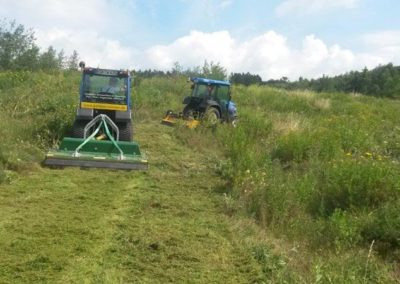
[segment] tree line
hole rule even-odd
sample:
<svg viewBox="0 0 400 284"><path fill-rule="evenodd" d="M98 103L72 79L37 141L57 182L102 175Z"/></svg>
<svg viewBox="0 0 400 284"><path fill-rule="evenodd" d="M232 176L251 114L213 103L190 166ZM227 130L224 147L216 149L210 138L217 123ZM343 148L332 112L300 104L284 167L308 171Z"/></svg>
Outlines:
<svg viewBox="0 0 400 284"><path fill-rule="evenodd" d="M334 92L357 93L373 96L382 97L400 98L400 66L395 66L391 63L388 64L379 66L370 70L365 68L361 71L352 71L344 74L331 77L323 75L323 77L316 79L305 79L301 77L296 81L291 82L285 77L278 80L269 80L261 84L281 88L290 89L288 90L299 89L303 90L307 89L319 92Z"/></svg>
<svg viewBox="0 0 400 284"><path fill-rule="evenodd" d="M291 90L310 90L318 92L334 92L357 93L373 96L384 97L400 98L400 66L395 66L391 63L379 66L370 70L365 68L361 71L352 71L344 74L331 77L325 75L320 78L314 79L308 79L301 77L295 81L290 81L286 76L279 79L271 79L263 82L260 76L248 73L231 73L229 80L234 84L250 85L254 84L263 85Z"/></svg>
<svg viewBox="0 0 400 284"><path fill-rule="evenodd" d="M18 24L14 21L8 21L4 19L0 21L0 70L45 70L68 69L77 69L79 60L77 51L74 51L70 56L66 56L63 50L58 51L50 45L44 52L40 50L36 43L36 39L34 33L31 29L25 29L24 25Z"/></svg>

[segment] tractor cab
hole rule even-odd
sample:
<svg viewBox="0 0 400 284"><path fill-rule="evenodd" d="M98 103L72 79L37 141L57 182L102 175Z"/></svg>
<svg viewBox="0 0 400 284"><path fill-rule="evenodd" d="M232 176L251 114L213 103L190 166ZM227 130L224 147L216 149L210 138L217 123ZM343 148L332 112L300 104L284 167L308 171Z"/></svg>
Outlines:
<svg viewBox="0 0 400 284"><path fill-rule="evenodd" d="M99 103L114 104L113 109L123 110L127 110L130 104L129 97L130 78L128 72L124 71L111 70L87 68L83 72L82 84L80 93L83 106L87 105L87 103ZM119 105L119 107L114 105Z"/></svg>
<svg viewBox="0 0 400 284"><path fill-rule="evenodd" d="M177 119L183 119L187 121L186 125L190 128L194 128L202 121L207 121L208 123L215 124L221 121L231 123L235 126L237 118L236 107L231 98L231 84L227 81L222 81L203 78L190 78L188 82L191 82L191 94L184 99L183 103L185 106L182 112L177 114L170 110L168 110L162 121L163 124L170 125L175 125Z"/></svg>
<svg viewBox="0 0 400 284"><path fill-rule="evenodd" d="M213 80L202 78L191 78L190 80L192 83L191 87L192 91L190 96L186 97L183 102L185 105L183 112L183 116L195 116L201 119L205 119L211 121L211 122L220 120L227 122L234 120L236 116L236 113L232 114L230 111L231 98L230 83L226 81Z"/></svg>

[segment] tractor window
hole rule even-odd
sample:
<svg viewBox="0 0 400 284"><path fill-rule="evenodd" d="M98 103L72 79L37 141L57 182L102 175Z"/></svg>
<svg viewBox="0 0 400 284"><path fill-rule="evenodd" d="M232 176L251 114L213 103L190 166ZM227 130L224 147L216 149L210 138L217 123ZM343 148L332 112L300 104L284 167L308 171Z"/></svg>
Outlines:
<svg viewBox="0 0 400 284"><path fill-rule="evenodd" d="M192 96L199 97L203 97L207 95L207 87L206 85L196 84L193 90L192 95Z"/></svg>
<svg viewBox="0 0 400 284"><path fill-rule="evenodd" d="M219 86L218 89L217 98L222 101L227 102L229 101L229 87L227 86Z"/></svg>
<svg viewBox="0 0 400 284"><path fill-rule="evenodd" d="M93 75L85 75L85 84L84 88L85 92L92 93L108 93L106 92L113 94L122 95L124 94L125 86L125 82L124 78L112 77Z"/></svg>
<svg viewBox="0 0 400 284"><path fill-rule="evenodd" d="M214 96L215 92L215 86L202 84L197 84L193 90L192 95L193 96L200 97L211 96L211 97Z"/></svg>
<svg viewBox="0 0 400 284"><path fill-rule="evenodd" d="M102 76L89 74L85 74L84 78L83 87L83 100L90 102L107 102L120 104L124 104L126 101L126 78L113 77L107 76Z"/></svg>

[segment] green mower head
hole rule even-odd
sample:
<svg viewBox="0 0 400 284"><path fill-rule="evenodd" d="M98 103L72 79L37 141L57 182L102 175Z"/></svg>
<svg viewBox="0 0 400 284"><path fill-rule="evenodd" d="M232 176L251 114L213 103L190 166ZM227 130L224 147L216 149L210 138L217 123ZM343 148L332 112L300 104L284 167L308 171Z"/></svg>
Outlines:
<svg viewBox="0 0 400 284"><path fill-rule="evenodd" d="M122 155L112 141L95 140L95 139L88 141L77 153L76 150L84 141L84 139L66 137L63 140L58 150L50 150L47 154L44 164L48 166L58 167L73 166L95 168L126 169L127 170L146 170L148 167L148 163L144 156L140 152L138 144L134 142L117 142L118 146L122 151Z"/></svg>
<svg viewBox="0 0 400 284"><path fill-rule="evenodd" d="M80 138L72 138L68 137L64 138L61 144L57 150L50 150L47 154L44 164L48 166L55 167L76 166L80 167L99 168L121 169L130 170L147 170L148 163L144 155L140 152L139 145L135 142L118 141L119 133L118 129L112 122L110 118L105 115L101 114L88 123L85 129L89 129L93 124L98 126L88 137ZM110 140L96 140L95 137L102 130ZM117 134L117 139L116 141L108 128L110 125Z"/></svg>

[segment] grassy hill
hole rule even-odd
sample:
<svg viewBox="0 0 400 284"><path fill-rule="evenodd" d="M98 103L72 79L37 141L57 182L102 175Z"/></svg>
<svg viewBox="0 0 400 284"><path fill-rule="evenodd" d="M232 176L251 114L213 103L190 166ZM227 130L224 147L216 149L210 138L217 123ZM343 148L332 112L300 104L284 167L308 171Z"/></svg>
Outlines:
<svg viewBox="0 0 400 284"><path fill-rule="evenodd" d="M40 167L46 149L55 146L71 127L75 112L79 72L52 73L8 72L0 74L0 271L0 282L11 283L53 282L124 283L129 282L152 283L178 282L191 283L392 283L399 279L400 237L400 178L399 156L400 152L399 101L353 95L287 91L255 86L233 88L234 99L239 108L240 122L236 130L224 124L214 129L203 127L194 130L161 126L159 122L166 109L180 109L182 99L190 89L184 77L144 79L133 92L135 138L148 155L150 166L149 172L129 172L73 169L53 170Z"/></svg>

